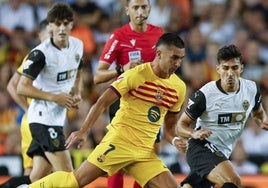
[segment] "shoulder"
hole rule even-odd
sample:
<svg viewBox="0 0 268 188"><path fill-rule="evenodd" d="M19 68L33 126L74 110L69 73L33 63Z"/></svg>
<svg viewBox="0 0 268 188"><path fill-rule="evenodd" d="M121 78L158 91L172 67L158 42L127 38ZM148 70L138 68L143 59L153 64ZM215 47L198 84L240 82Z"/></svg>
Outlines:
<svg viewBox="0 0 268 188"><path fill-rule="evenodd" d="M69 36L69 41L76 45L83 45L83 44L82 40L79 39L75 37L71 36Z"/></svg>
<svg viewBox="0 0 268 188"><path fill-rule="evenodd" d="M212 93L216 93L213 91L218 90L217 87L216 81L211 81L207 83L198 90L202 91L202 92L207 94Z"/></svg>
<svg viewBox="0 0 268 188"><path fill-rule="evenodd" d="M148 29L149 31L153 31L157 33L163 34L164 32L162 28L158 26L150 24L147 24Z"/></svg>
<svg viewBox="0 0 268 188"><path fill-rule="evenodd" d="M118 28L113 31L112 36L120 36L126 33L130 33L128 32L132 31L129 25L130 24L126 24L122 26L123 27Z"/></svg>

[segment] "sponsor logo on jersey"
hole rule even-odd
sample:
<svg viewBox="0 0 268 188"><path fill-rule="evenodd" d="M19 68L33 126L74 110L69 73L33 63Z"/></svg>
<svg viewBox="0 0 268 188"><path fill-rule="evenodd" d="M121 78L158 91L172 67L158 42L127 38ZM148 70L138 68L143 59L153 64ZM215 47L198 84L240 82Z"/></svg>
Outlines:
<svg viewBox="0 0 268 188"><path fill-rule="evenodd" d="M71 69L73 70L70 70L63 72L58 73L57 78L57 82L61 82L75 77L76 73L75 75L76 71L76 69Z"/></svg>
<svg viewBox="0 0 268 188"><path fill-rule="evenodd" d="M148 117L149 121L153 122L157 122L160 118L160 110L158 106L152 106L148 111Z"/></svg>
<svg viewBox="0 0 268 188"><path fill-rule="evenodd" d="M233 113L219 114L218 117L218 124L222 124L235 123L241 123L245 120L246 116L246 113L245 112L242 112L238 113Z"/></svg>

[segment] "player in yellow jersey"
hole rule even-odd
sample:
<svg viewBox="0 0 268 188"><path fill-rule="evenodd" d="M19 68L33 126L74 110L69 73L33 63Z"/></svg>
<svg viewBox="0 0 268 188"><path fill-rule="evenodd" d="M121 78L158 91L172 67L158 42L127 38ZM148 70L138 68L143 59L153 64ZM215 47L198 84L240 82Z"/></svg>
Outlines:
<svg viewBox="0 0 268 188"><path fill-rule="evenodd" d="M174 72L180 66L185 55L185 50L184 43L178 35L173 33L166 33L159 38L156 44L156 55L153 61L139 65L121 74L101 96L89 111L85 120L79 130L72 133L65 142L68 149L72 144L79 142L79 146L85 138L98 117L115 101L120 98L120 107L112 121L108 127L109 130L100 143L83 163L77 169L72 172L57 171L29 185L28 188L73 188L82 187L90 183L100 176L107 175L112 175L120 170L124 170L133 177L142 187L153 188L179 188L179 184L171 173L154 151L154 142L161 126L164 125L164 134L166 139L176 147L179 151L186 151L187 147L187 141L176 137L175 127L179 117L179 112L184 101L186 92L186 88L185 84Z"/></svg>
<svg viewBox="0 0 268 188"><path fill-rule="evenodd" d="M22 63L10 80L8 84L7 89L9 93L13 99L25 112L25 113L22 119L21 126L20 131L21 129L21 141L22 155L23 161L24 175L29 175L31 171L33 163L32 158L27 155L26 153L30 144L32 139L29 127L27 120L27 110L30 99L26 99L25 97L18 95L16 91L17 85L23 70L23 61ZM43 20L39 25L39 31L38 35L39 39L41 42L45 40L50 34L48 27L48 24L46 20ZM27 55L24 59L24 60L27 59Z"/></svg>

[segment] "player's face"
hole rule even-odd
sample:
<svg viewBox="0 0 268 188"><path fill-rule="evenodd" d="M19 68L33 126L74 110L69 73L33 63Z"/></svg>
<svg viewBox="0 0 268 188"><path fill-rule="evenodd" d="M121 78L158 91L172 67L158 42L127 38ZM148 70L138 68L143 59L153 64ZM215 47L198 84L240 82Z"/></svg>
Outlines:
<svg viewBox="0 0 268 188"><path fill-rule="evenodd" d="M52 33L53 41L58 47L63 48L67 47L68 45L68 40L70 33L71 30L73 26L73 22L71 22L66 19L67 20L57 20L53 23L49 23L50 28Z"/></svg>
<svg viewBox="0 0 268 188"><path fill-rule="evenodd" d="M136 25L140 25L145 24L147 19L149 15L150 9L150 5L149 0L130 0L129 4L128 5L125 9L126 10L126 14L129 15L130 19L131 22Z"/></svg>
<svg viewBox="0 0 268 188"><path fill-rule="evenodd" d="M239 78L243 70L243 66L238 58L233 58L228 61L224 61L220 62L221 63L216 66L216 69L220 76L221 82L221 86L225 92L233 92L238 90L239 86Z"/></svg>
<svg viewBox="0 0 268 188"><path fill-rule="evenodd" d="M158 51L157 49L157 55L159 59L160 63L159 64L161 71L165 73L167 76L168 77L173 73L180 67L184 57L185 57L185 48L177 48L177 47L172 45L173 46L160 46Z"/></svg>

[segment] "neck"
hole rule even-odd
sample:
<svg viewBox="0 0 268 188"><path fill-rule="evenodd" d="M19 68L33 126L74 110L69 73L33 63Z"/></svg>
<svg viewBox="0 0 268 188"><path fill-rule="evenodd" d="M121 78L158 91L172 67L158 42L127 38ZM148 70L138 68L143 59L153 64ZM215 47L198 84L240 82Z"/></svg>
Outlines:
<svg viewBox="0 0 268 188"><path fill-rule="evenodd" d="M131 29L137 32L145 32L147 29L147 24L146 23L142 24L135 24L131 22L129 23L131 28Z"/></svg>
<svg viewBox="0 0 268 188"><path fill-rule="evenodd" d="M152 70L157 77L164 79L168 79L170 76L170 74L166 72L164 72L162 71L160 66L159 63L158 63L154 60L151 64Z"/></svg>

